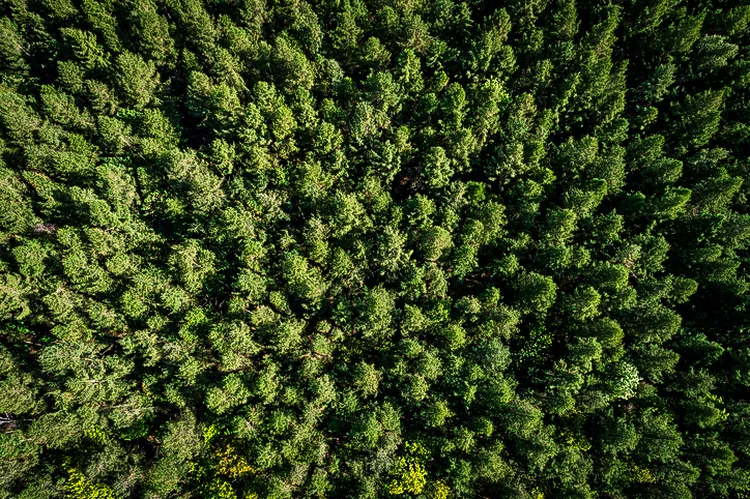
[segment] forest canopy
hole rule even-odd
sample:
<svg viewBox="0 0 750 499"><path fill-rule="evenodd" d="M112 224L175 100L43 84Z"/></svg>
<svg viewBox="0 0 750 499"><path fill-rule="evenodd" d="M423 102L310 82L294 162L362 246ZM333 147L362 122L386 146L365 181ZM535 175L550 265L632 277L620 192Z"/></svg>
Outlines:
<svg viewBox="0 0 750 499"><path fill-rule="evenodd" d="M665 499L750 498L750 3L726 0L1 0L0 5L0 499L252 498L362 498Z"/></svg>

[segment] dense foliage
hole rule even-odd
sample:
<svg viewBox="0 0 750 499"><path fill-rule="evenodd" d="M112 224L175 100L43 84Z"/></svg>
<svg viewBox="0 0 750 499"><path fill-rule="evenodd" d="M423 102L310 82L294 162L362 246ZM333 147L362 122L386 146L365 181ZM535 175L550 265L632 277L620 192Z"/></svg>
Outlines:
<svg viewBox="0 0 750 499"><path fill-rule="evenodd" d="M627 498L750 497L750 28L750 6L728 1L415 0L0 0L0 498L285 498L298 497L525 498Z"/></svg>

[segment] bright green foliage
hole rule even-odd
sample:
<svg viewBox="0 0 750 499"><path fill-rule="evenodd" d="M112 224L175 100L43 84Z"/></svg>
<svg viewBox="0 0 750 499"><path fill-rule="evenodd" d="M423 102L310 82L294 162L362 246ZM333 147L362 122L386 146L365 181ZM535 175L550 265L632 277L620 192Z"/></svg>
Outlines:
<svg viewBox="0 0 750 499"><path fill-rule="evenodd" d="M521 309L529 313L540 313L546 311L554 304L556 297L556 286L551 278L535 273L528 273L519 277L514 284L515 289Z"/></svg>
<svg viewBox="0 0 750 499"><path fill-rule="evenodd" d="M449 160L444 149L440 147L434 147L427 153L423 170L424 180L427 186L434 189L438 189L447 186L453 173L451 167Z"/></svg>
<svg viewBox="0 0 750 499"><path fill-rule="evenodd" d="M480 1L474 0L0 0L0 498L379 498L741 498L750 492L750 70L750 6L731 0Z"/></svg>
<svg viewBox="0 0 750 499"><path fill-rule="evenodd" d="M93 482L89 479L81 472L77 468L72 468L68 470L69 476L63 486L64 496L70 499L116 499L117 497L111 488L103 484Z"/></svg>
<svg viewBox="0 0 750 499"><path fill-rule="evenodd" d="M159 82L154 63L146 63L138 54L122 53L117 57L116 64L119 72L119 76L118 80L124 96L124 100L126 104L137 109L144 107L150 103L154 98L153 93Z"/></svg>

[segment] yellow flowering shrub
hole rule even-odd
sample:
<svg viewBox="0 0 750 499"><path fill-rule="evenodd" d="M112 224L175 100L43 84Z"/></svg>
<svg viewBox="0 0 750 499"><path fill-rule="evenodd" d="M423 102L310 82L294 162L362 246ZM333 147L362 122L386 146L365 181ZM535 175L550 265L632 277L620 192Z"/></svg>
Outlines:
<svg viewBox="0 0 750 499"><path fill-rule="evenodd" d="M203 439L206 444L210 443L213 438L219 434L219 431L215 424L213 424L203 430Z"/></svg>
<svg viewBox="0 0 750 499"><path fill-rule="evenodd" d="M418 442L408 442L404 442L404 450L407 455L411 458L415 460L422 461L426 461L429 456L428 452L424 445Z"/></svg>
<svg viewBox="0 0 750 499"><path fill-rule="evenodd" d="M570 418L566 424L560 428L560 434L562 441L571 447L582 452L586 452L591 449L591 445L585 437L583 425L585 420L577 409L575 409L570 412Z"/></svg>
<svg viewBox="0 0 750 499"><path fill-rule="evenodd" d="M75 468L68 469L69 476L63 486L64 496L67 499L117 499L117 496L111 488L104 484L97 483L87 478L82 472Z"/></svg>
<svg viewBox="0 0 750 499"><path fill-rule="evenodd" d="M562 431L561 435L565 443L571 447L580 451L585 452L591 449L591 445L582 435L571 433L572 432Z"/></svg>
<svg viewBox="0 0 750 499"><path fill-rule="evenodd" d="M244 457L237 454L234 448L228 445L223 450L216 451L215 456L218 460L215 470L217 474L233 478L237 478L254 472L254 468L250 465Z"/></svg>
<svg viewBox="0 0 750 499"><path fill-rule="evenodd" d="M93 427L87 428L84 432L85 437L91 442L98 445L102 445L106 443L108 439L107 435L98 425Z"/></svg>
<svg viewBox="0 0 750 499"><path fill-rule="evenodd" d="M215 480L210 483L207 492L207 497L211 499L237 499L237 495L234 490L232 486L229 482L222 480Z"/></svg>
<svg viewBox="0 0 750 499"><path fill-rule="evenodd" d="M389 486L388 492L393 495L399 495L407 493L416 494L421 493L427 481L426 478L427 474L423 465L417 463L411 462L406 458L401 458L398 463L394 472L397 478L394 479Z"/></svg>
<svg viewBox="0 0 750 499"><path fill-rule="evenodd" d="M441 480L437 480L437 481L430 483L428 487L427 498L430 499L449 499L453 497L452 491L445 482Z"/></svg>
<svg viewBox="0 0 750 499"><path fill-rule="evenodd" d="M645 468L644 468L634 464L630 466L630 478L633 482L640 483L654 483L656 479L651 471Z"/></svg>
<svg viewBox="0 0 750 499"><path fill-rule="evenodd" d="M427 483L427 473L423 463L426 461L428 454L426 449L422 444L418 443L405 442L404 446L404 450L407 455L400 458L393 471L394 478L388 486L388 493L392 495L400 495L408 493L413 494L417 494L421 493Z"/></svg>

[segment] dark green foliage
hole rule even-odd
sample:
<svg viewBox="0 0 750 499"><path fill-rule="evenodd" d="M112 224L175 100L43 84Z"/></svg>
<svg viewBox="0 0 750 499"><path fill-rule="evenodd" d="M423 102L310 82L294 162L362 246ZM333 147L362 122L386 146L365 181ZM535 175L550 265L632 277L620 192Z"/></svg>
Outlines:
<svg viewBox="0 0 750 499"><path fill-rule="evenodd" d="M682 0L490 2L471 0L400 1L154 0L0 0L0 499L11 498L420 498L745 498L750 494L750 111L750 7L739 2Z"/></svg>

